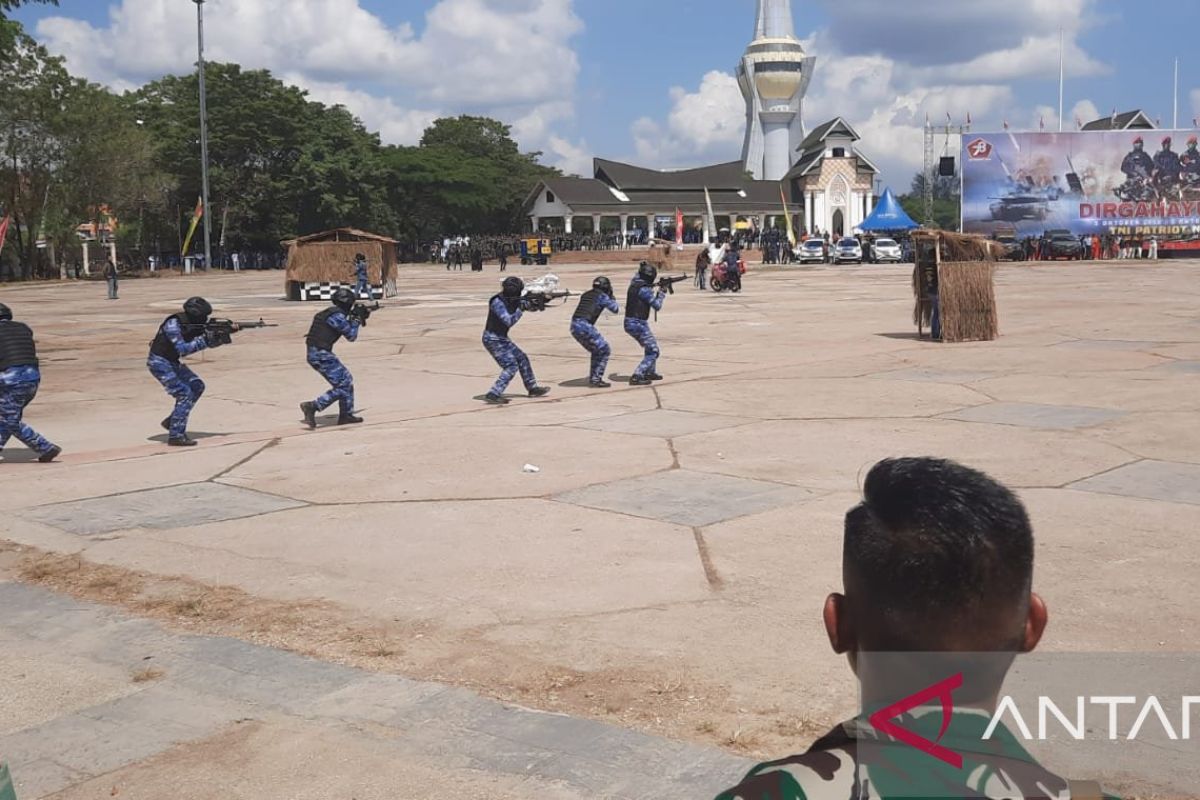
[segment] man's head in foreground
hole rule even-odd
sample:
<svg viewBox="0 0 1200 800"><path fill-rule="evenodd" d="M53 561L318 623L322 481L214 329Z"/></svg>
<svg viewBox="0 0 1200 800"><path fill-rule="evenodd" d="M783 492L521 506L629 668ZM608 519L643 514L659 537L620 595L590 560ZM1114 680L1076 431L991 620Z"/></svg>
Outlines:
<svg viewBox="0 0 1200 800"><path fill-rule="evenodd" d="M1037 646L1047 622L1046 604L1031 590L1034 549L1032 528L1026 511L1013 492L984 474L950 461L927 458L906 458L879 462L866 477L863 501L845 516L843 570L844 594L830 595L824 609L824 620L834 651L848 655L857 672L859 652L1029 652Z"/></svg>

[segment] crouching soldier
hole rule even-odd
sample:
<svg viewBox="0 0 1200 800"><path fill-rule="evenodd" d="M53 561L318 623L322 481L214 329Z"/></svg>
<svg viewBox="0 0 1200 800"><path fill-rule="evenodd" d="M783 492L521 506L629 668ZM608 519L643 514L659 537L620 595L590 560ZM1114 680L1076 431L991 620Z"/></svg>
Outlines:
<svg viewBox="0 0 1200 800"><path fill-rule="evenodd" d="M151 344L146 367L176 402L172 414L162 421L162 426L169 431L168 446L191 447L198 443L186 435L189 415L205 390L205 383L180 360L202 350L216 348L233 342L228 332L208 329L208 322L213 309L210 303L200 296L186 300L182 311L165 318Z"/></svg>
<svg viewBox="0 0 1200 800"><path fill-rule="evenodd" d="M489 302L489 311L482 341L485 348L503 370L495 383L484 399L490 404L503 405L510 401L503 394L514 377L519 372L530 397L542 397L551 392L549 388L538 385L528 357L509 337L510 329L520 321L525 310L539 311L544 310L544 302L538 298L523 298L525 284L520 278L510 277L503 280L501 293L493 296Z"/></svg>
<svg viewBox="0 0 1200 800"><path fill-rule="evenodd" d="M338 401L340 412L337 425L358 424L364 420L354 415L354 390L353 377L333 351L334 345L343 337L352 342L356 341L361 327L366 325L371 313L367 307L355 305L355 292L341 287L333 295L332 306L316 314L306 339L308 364L329 382L331 389L313 401L302 403L300 407L308 428L317 428L316 414Z"/></svg>
<svg viewBox="0 0 1200 800"><path fill-rule="evenodd" d="M599 277L594 282L591 290L583 294L571 322L570 330L572 335L591 355L591 366L589 384L592 388L610 388L611 384L604 380L606 368L611 354L611 347L597 328L596 323L605 310L615 314L620 311L611 282L607 277Z"/></svg>
<svg viewBox="0 0 1200 800"><path fill-rule="evenodd" d="M13 436L39 455L39 462L50 463L61 453L61 449L47 440L22 421L24 409L36 396L40 383L39 363L32 331L27 325L13 320L11 309L0 303L0 451Z"/></svg>

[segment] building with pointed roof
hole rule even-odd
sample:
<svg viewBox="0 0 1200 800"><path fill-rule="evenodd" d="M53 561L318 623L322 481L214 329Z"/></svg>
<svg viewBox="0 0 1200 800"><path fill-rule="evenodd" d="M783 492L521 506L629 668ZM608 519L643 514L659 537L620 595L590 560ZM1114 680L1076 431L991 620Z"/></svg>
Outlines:
<svg viewBox="0 0 1200 800"><path fill-rule="evenodd" d="M685 216L685 228L700 232L706 242L722 229L784 227L785 203L796 232L849 233L872 213L878 169L856 146L861 137L847 121L839 116L806 133L801 119L802 103L816 60L805 55L793 28L790 0L759 0L754 40L738 68L738 78L747 99L747 132L741 160L697 168L671 171L655 170L599 158L594 160L592 178L562 177L542 179L529 195L526 204L532 229L570 233L616 233L647 232L650 236L663 227L674 232L677 210ZM706 208L710 199L715 220L709 220Z"/></svg>
<svg viewBox="0 0 1200 800"><path fill-rule="evenodd" d="M1109 117L1104 117L1087 123L1081 127L1083 131L1139 130L1150 130L1158 128L1153 122L1142 110L1134 110L1119 114L1115 113Z"/></svg>

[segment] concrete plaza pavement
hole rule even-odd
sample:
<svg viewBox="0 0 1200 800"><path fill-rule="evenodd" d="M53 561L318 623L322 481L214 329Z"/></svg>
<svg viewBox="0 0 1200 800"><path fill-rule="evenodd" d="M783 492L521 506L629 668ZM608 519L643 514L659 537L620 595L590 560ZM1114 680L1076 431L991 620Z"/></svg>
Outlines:
<svg viewBox="0 0 1200 800"><path fill-rule="evenodd" d="M854 686L843 661L828 651L818 613L823 597L840 586L840 524L869 465L889 455L939 455L963 460L1020 489L1038 531L1037 587L1053 611L1045 647L1070 651L1196 649L1200 615L1191 586L1200 554L1190 536L1200 498L1200 287L1195 261L1004 265L998 279L1002 339L992 343L941 345L914 339L908 267L853 267L752 271L740 297L680 289L656 322L667 380L653 388L586 389L586 355L567 333L570 307L527 316L513 332L554 394L547 400L515 399L503 409L479 402L498 370L479 344L485 307L499 277L406 266L397 299L372 319L359 343L338 345L356 380L364 427L306 431L296 406L324 388L303 360L303 335L316 306L282 303L280 272L126 281L119 301L107 302L102 283L3 287L0 298L35 327L44 361L44 384L26 419L67 451L60 464L38 465L13 444L4 451L1 539L45 553L78 555L75 570L108 569L98 581L40 568L33 550L10 557L6 576L154 616L169 627L190 626L556 712L562 712L746 757L794 752L854 708ZM275 321L280 327L238 334L236 344L189 360L209 387L191 423L201 447L168 452L158 425L171 403L144 368L146 346L161 318L192 293L210 297L220 316ZM267 752L301 752L313 720L262 717L228 696L232 711L267 727L251 735L222 719L183 742L245 754L247 771L266 775ZM260 636L233 616L211 617L200 600L147 612L145 583L155 576L177 576L154 593L236 590L241 604L267 603L292 622ZM386 637L389 646L357 661L311 634L318 616ZM601 323L615 350L610 372L627 377L641 356L616 319ZM95 658L68 643L36 653L40 667L83 683L71 660ZM533 778L588 796L638 796L615 784L576 783L549 771ZM415 755L410 779L472 765L435 752ZM384 755L360 740L332 770L351 776ZM566 286L588 288L597 268L554 265ZM151 787L159 754L138 752L129 761ZM73 714L115 699L86 688ZM463 781L513 778L479 764ZM505 783L496 793L522 797L529 787ZM28 756L54 760L48 738ZM621 288L633 266L606 270ZM21 653L29 630L7 636ZM135 589L114 587L124 573Z"/></svg>

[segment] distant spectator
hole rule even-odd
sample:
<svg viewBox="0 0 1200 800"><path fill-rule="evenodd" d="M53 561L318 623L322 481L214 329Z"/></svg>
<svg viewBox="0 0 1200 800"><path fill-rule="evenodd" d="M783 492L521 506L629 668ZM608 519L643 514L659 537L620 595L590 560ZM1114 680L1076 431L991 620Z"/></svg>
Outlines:
<svg viewBox="0 0 1200 800"><path fill-rule="evenodd" d="M118 300L118 270L113 262L110 258L106 263L103 275L106 281L108 292L108 300Z"/></svg>

